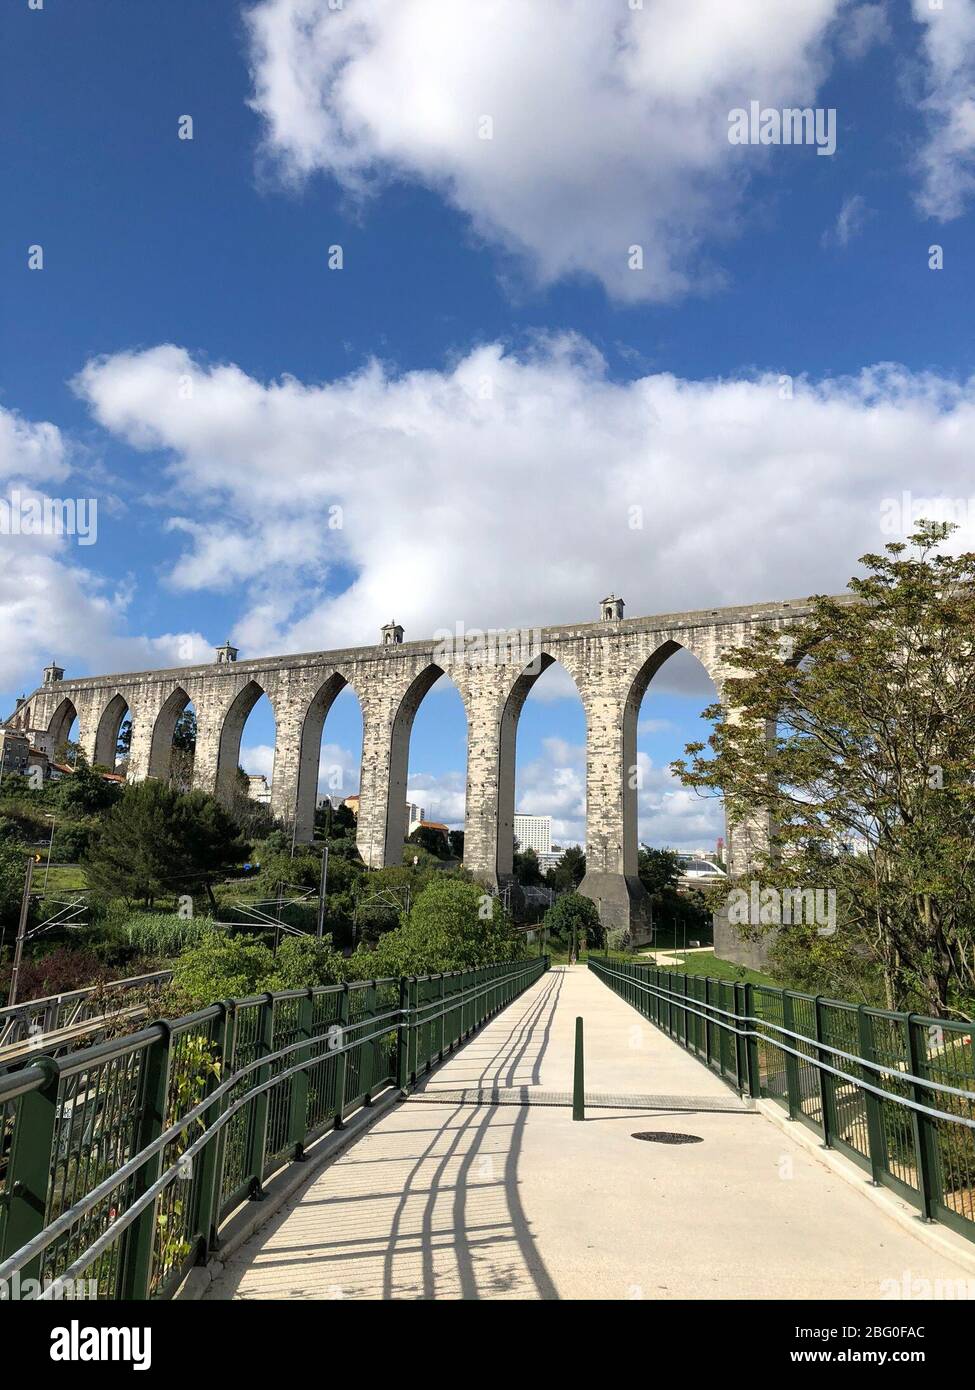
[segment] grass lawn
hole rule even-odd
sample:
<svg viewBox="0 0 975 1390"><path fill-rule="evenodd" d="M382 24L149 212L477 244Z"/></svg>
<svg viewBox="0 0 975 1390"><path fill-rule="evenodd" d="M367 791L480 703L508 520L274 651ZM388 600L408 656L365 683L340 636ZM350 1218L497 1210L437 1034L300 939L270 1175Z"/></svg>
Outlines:
<svg viewBox="0 0 975 1390"><path fill-rule="evenodd" d="M56 896L66 892L84 891L87 887L86 874L80 865L52 865L48 874L46 863L42 856L42 862L34 867L33 890L44 893L45 889L45 874L47 874L46 893Z"/></svg>
<svg viewBox="0 0 975 1390"><path fill-rule="evenodd" d="M691 952L677 964L661 964L660 969L668 969L673 972L752 984L779 987L779 983L769 976L748 968L717 958L710 952ZM652 957L636 953L612 952L608 953L610 962L617 960L638 964L655 964ZM552 965L569 963L567 952L550 949L549 953ZM602 960L607 958L602 950L594 953L596 958ZM586 963L587 953L580 955L580 963Z"/></svg>
<svg viewBox="0 0 975 1390"><path fill-rule="evenodd" d="M660 968L697 976L706 976L716 979L779 987L779 983L770 976L754 970L716 957L710 952L690 952L685 957L681 955L676 964L662 964Z"/></svg>

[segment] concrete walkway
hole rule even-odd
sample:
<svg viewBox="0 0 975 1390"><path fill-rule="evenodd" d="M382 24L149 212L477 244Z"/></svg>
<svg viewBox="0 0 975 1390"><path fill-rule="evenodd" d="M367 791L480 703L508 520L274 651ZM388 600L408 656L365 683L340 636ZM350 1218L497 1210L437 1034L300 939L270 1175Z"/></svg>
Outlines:
<svg viewBox="0 0 975 1390"><path fill-rule="evenodd" d="M687 1097L690 1104L734 1100L734 1093L580 966L548 973L430 1077L422 1097L399 1104L315 1178L232 1257L206 1296L218 1298L490 1299L877 1298L914 1280L975 1280L972 1269L928 1247L759 1114L592 1109L580 1124L566 1107L459 1105L434 1094L465 1088L529 1086L551 1091L571 1090L574 1017L586 1019L586 1091ZM703 1142L669 1146L637 1141L634 1133L653 1130L694 1134Z"/></svg>

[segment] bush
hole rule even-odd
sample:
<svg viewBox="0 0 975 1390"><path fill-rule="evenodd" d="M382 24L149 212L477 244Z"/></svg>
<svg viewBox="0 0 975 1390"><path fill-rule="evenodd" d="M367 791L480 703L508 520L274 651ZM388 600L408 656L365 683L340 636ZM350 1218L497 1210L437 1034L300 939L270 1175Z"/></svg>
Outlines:
<svg viewBox="0 0 975 1390"><path fill-rule="evenodd" d="M280 943L277 954L264 942L252 935L228 936L218 930L212 930L176 960L165 1006L172 1013L186 1013L224 999L241 998L268 991L308 988L315 985L337 983L348 975L348 963L325 941L311 936L287 937Z"/></svg>
<svg viewBox="0 0 975 1390"><path fill-rule="evenodd" d="M346 961L327 941L310 936L292 937L282 939L275 958L276 989L295 989L342 982L347 973Z"/></svg>
<svg viewBox="0 0 975 1390"><path fill-rule="evenodd" d="M609 950L615 952L622 952L626 950L630 943L630 939L629 932L624 928L610 928L606 933L606 943Z"/></svg>
<svg viewBox="0 0 975 1390"><path fill-rule="evenodd" d="M27 958L22 963L18 984L18 1002L74 991L105 981L109 977L106 968L93 950L57 947L46 955L36 959ZM4 999L8 998L12 968L8 963L2 973L2 992Z"/></svg>
<svg viewBox="0 0 975 1390"><path fill-rule="evenodd" d="M489 895L478 884L437 875L415 899L406 923L381 937L374 951L358 950L350 961L357 978L419 974L472 969L485 964L522 959L527 953L527 946L505 915L499 899Z"/></svg>
<svg viewBox="0 0 975 1390"><path fill-rule="evenodd" d="M16 927L18 921L24 886L25 863L22 853L17 850L10 841L0 842L0 928Z"/></svg>
<svg viewBox="0 0 975 1390"><path fill-rule="evenodd" d="M93 832L89 826L75 823L69 823L56 827L52 849L53 862L77 864L87 850Z"/></svg>
<svg viewBox="0 0 975 1390"><path fill-rule="evenodd" d="M167 995L167 1006L175 1013L189 1012L224 999L245 997L274 988L274 952L254 935L229 936L215 931L206 935L197 946L183 953L175 962L172 979Z"/></svg>

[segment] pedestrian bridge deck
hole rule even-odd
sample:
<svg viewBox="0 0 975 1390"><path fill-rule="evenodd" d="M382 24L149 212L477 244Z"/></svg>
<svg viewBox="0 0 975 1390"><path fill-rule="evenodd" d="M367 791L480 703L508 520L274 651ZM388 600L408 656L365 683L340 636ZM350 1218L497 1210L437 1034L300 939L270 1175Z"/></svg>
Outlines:
<svg viewBox="0 0 975 1390"><path fill-rule="evenodd" d="M387 1111L234 1254L207 1293L210 1298L716 1299L879 1298L916 1281L974 1281L971 1265L931 1248L730 1091L724 1083L630 1008L583 966L548 972L424 1081L418 1096ZM601 1101L577 1124L566 1101L571 1090L575 1016L585 1018L587 1094ZM702 1140L674 1145L638 1142L631 1136L644 1131L676 1131ZM511 1103L520 1087L543 1103ZM612 1103L626 1097L639 1098L639 1107Z"/></svg>

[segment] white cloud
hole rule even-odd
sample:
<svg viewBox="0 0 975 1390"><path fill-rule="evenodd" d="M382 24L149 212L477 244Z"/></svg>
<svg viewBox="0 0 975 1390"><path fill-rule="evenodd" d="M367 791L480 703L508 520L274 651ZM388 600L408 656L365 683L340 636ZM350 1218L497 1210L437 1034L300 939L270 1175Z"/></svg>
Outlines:
<svg viewBox="0 0 975 1390"><path fill-rule="evenodd" d="M928 136L917 162L922 181L918 201L923 213L946 221L960 216L975 188L975 0L947 0L943 8L933 9L928 0L913 0L914 19L924 27L923 44L926 63L925 81L926 89L920 106L927 119Z"/></svg>
<svg viewBox="0 0 975 1390"><path fill-rule="evenodd" d="M692 4L647 0L637 8L616 0L497 0L489 4L458 4L456 0L359 0L340 7L327 0L262 0L247 13L255 109L264 120L264 155L286 179L297 184L318 170L333 175L357 198L398 177L435 189L468 218L478 235L522 257L541 283L579 272L595 276L619 300L667 299L715 280L699 252L709 234L727 234L746 172L763 153L750 149L733 158L728 141L728 111L756 99L766 106L810 105L828 66L827 33L847 0L697 0ZM845 36L846 52L868 47L878 22L871 5ZM628 247L644 247L644 269L628 269Z"/></svg>
<svg viewBox="0 0 975 1390"><path fill-rule="evenodd" d="M745 379L690 381L663 372L629 382L611 381L596 350L577 338L558 338L519 354L494 344L477 347L445 369L391 375L377 362L346 378L310 386L290 378L264 384L232 365L202 366L174 345L92 361L76 384L103 426L138 448L160 450L174 511L197 516L198 526L173 533L187 547L172 565L184 585L203 590L223 587L219 556L236 550L250 557L237 578L241 609L235 632L248 656L372 643L392 615L417 639L444 628L530 627L597 617L599 599L615 590L632 616L842 590L861 552L884 544L882 502L907 490L917 497L970 495L970 443L975 425L975 380L960 384L886 365L821 383L796 379L791 400L776 373ZM321 581L338 567L355 577L343 587ZM341 507L342 529L329 529L330 507ZM178 398L181 378L193 382L193 400ZM660 675L665 685L682 669L670 661ZM691 661L675 688L696 678ZM970 523L957 539L975 545Z"/></svg>
<svg viewBox="0 0 975 1390"><path fill-rule="evenodd" d="M886 44L892 37L885 0L877 0L877 3L860 4L849 10L842 16L839 27L839 46L844 56L852 60L858 60L876 45Z"/></svg>
<svg viewBox="0 0 975 1390"><path fill-rule="evenodd" d="M85 565L90 563L97 546L76 547L71 537L53 534L9 534L10 524L4 519L0 541L0 690L31 690L40 682L42 668L54 657L69 670L120 670L171 666L209 658L212 649L198 632L126 637L125 616L132 597L128 582L107 583ZM56 426L48 422L32 422L13 411L0 407L0 514L7 519L19 510L19 499L48 497L44 489L57 487L59 497L90 496L90 487L73 472L73 447Z"/></svg>
<svg viewBox="0 0 975 1390"><path fill-rule="evenodd" d="M825 247L835 247L844 248L861 233L871 213L871 209L867 206L865 198L858 193L845 198L834 224L823 233L820 243Z"/></svg>
<svg viewBox="0 0 975 1390"><path fill-rule="evenodd" d="M637 756L639 783L637 795L639 841L686 850L712 846L724 832L723 808L719 801L702 798L683 788L667 767L657 767L642 750ZM552 841L562 846L585 843L585 746L554 737L543 740L542 751L537 757L517 766L517 811L528 814L553 815Z"/></svg>

